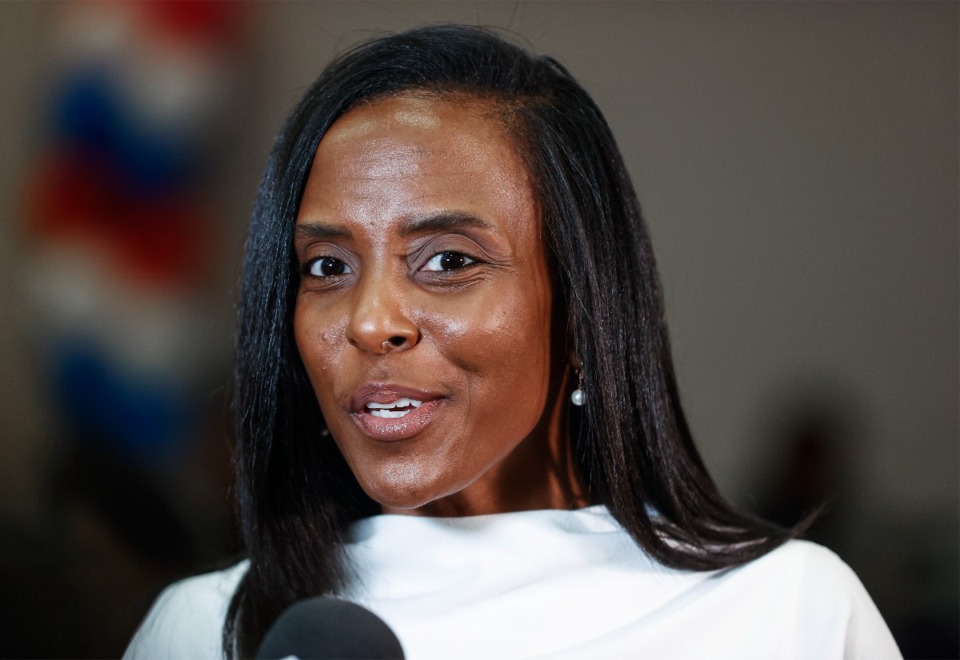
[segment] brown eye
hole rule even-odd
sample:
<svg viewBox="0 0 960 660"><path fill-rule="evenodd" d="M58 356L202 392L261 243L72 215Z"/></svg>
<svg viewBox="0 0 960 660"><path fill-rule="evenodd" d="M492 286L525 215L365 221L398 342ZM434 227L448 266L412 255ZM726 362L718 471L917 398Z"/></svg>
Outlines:
<svg viewBox="0 0 960 660"><path fill-rule="evenodd" d="M457 252L448 251L436 254L424 265L423 270L432 272L447 271L463 268L475 262L475 260L461 253Z"/></svg>
<svg viewBox="0 0 960 660"><path fill-rule="evenodd" d="M308 262L306 270L307 274L312 276L321 278L338 276L352 272L349 266L344 262L338 259L331 257L321 257Z"/></svg>

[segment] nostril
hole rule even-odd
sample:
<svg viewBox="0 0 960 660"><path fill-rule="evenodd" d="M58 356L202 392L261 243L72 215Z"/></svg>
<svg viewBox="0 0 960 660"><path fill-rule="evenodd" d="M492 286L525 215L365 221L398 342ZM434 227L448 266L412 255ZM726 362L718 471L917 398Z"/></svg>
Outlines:
<svg viewBox="0 0 960 660"><path fill-rule="evenodd" d="M395 351L401 351L409 349L416 343L415 338L403 335L393 335L381 342L380 347L381 355Z"/></svg>

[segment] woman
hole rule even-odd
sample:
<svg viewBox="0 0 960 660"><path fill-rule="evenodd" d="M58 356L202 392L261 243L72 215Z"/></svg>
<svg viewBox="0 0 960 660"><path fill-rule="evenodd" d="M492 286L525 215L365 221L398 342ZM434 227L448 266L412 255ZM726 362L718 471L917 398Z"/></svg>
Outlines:
<svg viewBox="0 0 960 660"><path fill-rule="evenodd" d="M679 401L652 250L624 164L599 108L563 68L550 58L535 57L481 29L445 25L415 30L363 44L331 64L294 111L273 148L251 223L239 314L236 381L238 507L249 562L173 586L161 597L128 650L129 656L251 656L276 618L294 602L320 594L337 594L367 606L393 626L409 657L597 656L897 657L896 646L856 577L830 553L728 505L716 491L691 438Z"/></svg>

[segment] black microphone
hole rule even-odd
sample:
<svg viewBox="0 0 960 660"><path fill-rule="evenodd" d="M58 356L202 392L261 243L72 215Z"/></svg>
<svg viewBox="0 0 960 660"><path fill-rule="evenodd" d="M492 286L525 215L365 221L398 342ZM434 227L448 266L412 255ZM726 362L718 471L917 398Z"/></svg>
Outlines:
<svg viewBox="0 0 960 660"><path fill-rule="evenodd" d="M329 597L316 597L296 603L284 612L267 632L256 654L256 660L279 660L293 655L302 659L335 660L371 660L402 659L404 655L398 638L385 622L372 612L354 603Z"/></svg>

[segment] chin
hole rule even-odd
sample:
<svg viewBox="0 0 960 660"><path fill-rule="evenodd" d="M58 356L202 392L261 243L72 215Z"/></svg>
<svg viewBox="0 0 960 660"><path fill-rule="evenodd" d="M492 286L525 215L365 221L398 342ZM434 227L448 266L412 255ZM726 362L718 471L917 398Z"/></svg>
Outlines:
<svg viewBox="0 0 960 660"><path fill-rule="evenodd" d="M436 498L413 489L378 488L366 491L368 496L379 504L387 512L396 512L413 513L431 504Z"/></svg>
<svg viewBox="0 0 960 660"><path fill-rule="evenodd" d="M412 512L417 509L427 506L443 496L435 484L418 474L411 474L412 471L393 466L391 470L375 479L359 479L361 486L368 496L381 505L384 509L388 509Z"/></svg>

